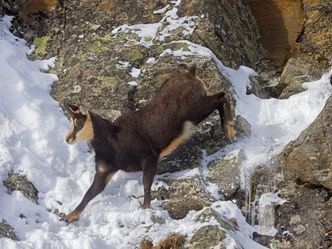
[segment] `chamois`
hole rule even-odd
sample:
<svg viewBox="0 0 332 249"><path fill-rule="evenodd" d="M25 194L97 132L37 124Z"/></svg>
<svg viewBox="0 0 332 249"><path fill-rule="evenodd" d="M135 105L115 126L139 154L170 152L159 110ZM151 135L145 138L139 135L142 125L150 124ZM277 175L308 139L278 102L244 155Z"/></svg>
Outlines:
<svg viewBox="0 0 332 249"><path fill-rule="evenodd" d="M149 208L151 200L150 190L156 173L158 160L172 151L192 135L194 127L207 117L213 110L218 110L220 115L222 128L227 139L232 139L236 133L233 122L230 103L224 92L208 96L203 82L195 76L195 70L193 66L188 72L179 74L165 81L157 93L149 103L138 111L126 113L116 119L113 123L81 107L73 105L65 105L71 117L71 127L66 136L67 143L72 144L80 140L87 140L95 151L95 167L96 171L93 182L76 209L65 217L65 222L70 223L77 220L88 203L96 196L103 191L107 183L118 170L131 171L143 171L144 199L142 208Z"/></svg>

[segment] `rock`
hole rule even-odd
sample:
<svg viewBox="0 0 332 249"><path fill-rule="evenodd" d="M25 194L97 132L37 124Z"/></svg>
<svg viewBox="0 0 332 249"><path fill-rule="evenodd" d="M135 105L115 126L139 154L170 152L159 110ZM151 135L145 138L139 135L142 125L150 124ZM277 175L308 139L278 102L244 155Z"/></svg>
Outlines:
<svg viewBox="0 0 332 249"><path fill-rule="evenodd" d="M38 202L38 192L34 185L28 180L26 176L21 175L18 173L10 173L7 178L3 183L6 187L9 193L13 192L14 191L19 191L27 198L33 202L36 203Z"/></svg>
<svg viewBox="0 0 332 249"><path fill-rule="evenodd" d="M269 93L271 97L280 98L287 98L294 94L298 93L303 91L302 84L303 82L307 82L319 79L324 71L325 66L319 62L315 61L312 57L306 56L307 57L301 56L303 57L290 58L283 69L282 73L280 77L275 77L265 82L263 89ZM257 80L261 80L260 78Z"/></svg>
<svg viewBox="0 0 332 249"><path fill-rule="evenodd" d="M332 27L331 23L332 11L332 2L328 0L303 0L303 8L306 19L303 29L300 35L297 40L296 50L298 55L302 57L311 56L311 63L317 63L322 66L316 69L321 70L321 68L326 69L331 65L332 57L331 53L332 49L332 45L330 41L332 38Z"/></svg>
<svg viewBox="0 0 332 249"><path fill-rule="evenodd" d="M235 232L235 231L239 230L239 226L236 219L235 218L225 219L225 217L221 216L215 209L211 207L208 207L203 210L200 213L196 218L196 222L204 223L208 222L212 222L210 221L213 220L217 221L220 225L222 227L226 230Z"/></svg>
<svg viewBox="0 0 332 249"><path fill-rule="evenodd" d="M257 39L258 35L258 30L255 24L254 26L255 21L249 11L249 7L246 1L225 1L213 0L209 1L189 0L184 0L180 9L180 15L193 15L202 17L196 20L197 25L192 37L192 41L196 43L201 44L211 49L221 61L225 62L227 66L236 67L243 64L254 66L259 57L263 52L261 44ZM237 32L240 28L242 32Z"/></svg>
<svg viewBox="0 0 332 249"><path fill-rule="evenodd" d="M302 83L312 81L312 80L309 76L305 75L301 76L295 76L292 80L291 84L290 84L284 89L279 97L281 99L285 99L293 95L301 92L305 90L302 86Z"/></svg>
<svg viewBox="0 0 332 249"><path fill-rule="evenodd" d="M216 215L216 212L210 207L208 207L201 211L201 213L195 218L196 222L205 223L203 222L208 222L214 219L215 219Z"/></svg>
<svg viewBox="0 0 332 249"><path fill-rule="evenodd" d="M278 97L278 93L277 95L274 90L275 86L279 84L279 80L278 79L279 75L276 68L275 69L273 63L271 60L267 59L263 59L258 62L257 69L257 74L254 76L250 76L251 83L249 89L247 89L247 94L253 94L261 98L266 99L273 97Z"/></svg>
<svg viewBox="0 0 332 249"><path fill-rule="evenodd" d="M305 182L318 185L323 186L331 190L332 188L332 95L328 99L324 108L313 123L306 129L305 129L295 141L290 143L278 157L278 161L283 169L286 180L295 180L298 178Z"/></svg>
<svg viewBox="0 0 332 249"><path fill-rule="evenodd" d="M306 229L305 228L302 224L299 225L294 228L294 230L298 236L299 235L303 233L304 232L305 232Z"/></svg>
<svg viewBox="0 0 332 249"><path fill-rule="evenodd" d="M207 206L211 203L210 196L206 193L199 180L197 177L194 178L178 180L172 180L169 184L170 188L166 191L162 190L164 192L163 196L167 198L166 202L163 204L163 208L167 210L171 218L176 219L182 219L187 215L190 210L200 210ZM154 193L153 196L158 196L158 193Z"/></svg>
<svg viewBox="0 0 332 249"><path fill-rule="evenodd" d="M17 14L18 11L20 7L20 4L16 2L18 1L8 0L0 0L0 15L7 14Z"/></svg>
<svg viewBox="0 0 332 249"><path fill-rule="evenodd" d="M291 217L290 220L289 224L292 225L296 224L301 222L301 217L299 215L295 215Z"/></svg>
<svg viewBox="0 0 332 249"><path fill-rule="evenodd" d="M154 246L151 240L147 238L144 238L141 242L139 246L139 249L182 249L184 248L185 240L185 236L178 234L173 233L173 234L168 235L166 238L158 242L158 244Z"/></svg>
<svg viewBox="0 0 332 249"><path fill-rule="evenodd" d="M218 185L220 193L224 195L225 199L228 200L234 198L240 188L241 182L240 174L240 170L241 164L245 157L245 156L242 150L236 152L226 156L222 159L211 162L208 166L209 169L208 180Z"/></svg>
<svg viewBox="0 0 332 249"><path fill-rule="evenodd" d="M290 51L295 44L297 38L301 31L304 20L304 15L302 7L302 0L287 0L283 1L275 0L270 1L258 0L249 0L248 3L257 23L259 30L263 47L267 50L267 55L269 59L273 60L276 67L283 66Z"/></svg>
<svg viewBox="0 0 332 249"><path fill-rule="evenodd" d="M234 232L239 231L239 226L235 218L226 219L212 207L208 207L203 210L200 213L196 218L196 222L203 223L210 223L215 221L219 223L219 226L213 225L206 225L197 230L191 239L189 248L198 248L196 249L205 248L227 248L229 241L225 240L226 239L226 235L225 231ZM237 246L233 248L238 248Z"/></svg>
<svg viewBox="0 0 332 249"><path fill-rule="evenodd" d="M281 91L279 98L287 98L292 95L300 92L304 90L301 86L303 82L308 81L316 80L320 77L324 69L318 70L319 66L318 63L312 61L312 59L306 59L302 57L292 58L288 60L280 77L279 83L279 87Z"/></svg>
<svg viewBox="0 0 332 249"><path fill-rule="evenodd" d="M251 91L258 96L265 98L272 97L277 98L282 94L281 98L287 98L291 95L302 91L300 84L296 79L293 86L294 76L299 76L306 75L313 79L319 78L331 65L331 57L332 45L328 41L332 39L331 10L332 3L328 0L311 0L297 1L287 0L281 1L275 0L271 1L255 0L250 0L248 3L255 18L260 32L263 47L267 50L265 57L258 62L258 71L259 77L254 81L257 81ZM275 63L266 67L266 58L271 60ZM266 72L269 78L259 76ZM283 76L279 78L281 71ZM277 74L273 75L275 69ZM293 64L293 67L288 67ZM300 71L296 72L298 68Z"/></svg>
<svg viewBox="0 0 332 249"><path fill-rule="evenodd" d="M275 227L279 230L275 238L276 240L271 242L270 248L293 248L297 249L308 248L329 248L332 244L331 237L325 235L332 225L332 201L330 193L326 189L315 186L309 187L304 184L297 184L293 182L284 182L279 185L279 196L287 201L282 205L277 206L275 211Z"/></svg>
<svg viewBox="0 0 332 249"><path fill-rule="evenodd" d="M237 115L235 121L235 126L237 133L237 137L240 138L249 138L251 135L251 126L248 121L241 116L242 115Z"/></svg>
<svg viewBox="0 0 332 249"><path fill-rule="evenodd" d="M332 39L331 12L330 10L332 5L331 1L327 0L287 0L281 1L275 0L271 1L257 0L249 0L248 3L257 23L259 30L263 47L267 50L267 58L272 59L276 67L279 67L279 72L286 61L287 57L301 58L311 57L310 63L319 63L325 70L331 63L331 57L332 45L328 41Z"/></svg>
<svg viewBox="0 0 332 249"><path fill-rule="evenodd" d="M215 225L208 225L200 228L195 232L190 242L191 245L188 247L191 249L195 249L212 248L217 245L223 240L226 239L226 235L224 231L217 226ZM226 245L221 245L217 248L223 249L226 249Z"/></svg>
<svg viewBox="0 0 332 249"><path fill-rule="evenodd" d="M9 238L13 240L17 240L16 234L14 233L14 229L4 220L2 219L0 222L0 238L7 237L5 238Z"/></svg>

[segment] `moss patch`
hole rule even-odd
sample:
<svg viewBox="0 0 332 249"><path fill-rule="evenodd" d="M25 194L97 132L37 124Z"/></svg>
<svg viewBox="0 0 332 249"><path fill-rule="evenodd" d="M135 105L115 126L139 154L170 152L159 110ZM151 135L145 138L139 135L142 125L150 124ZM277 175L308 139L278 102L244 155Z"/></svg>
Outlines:
<svg viewBox="0 0 332 249"><path fill-rule="evenodd" d="M115 85L119 83L119 81L117 77L111 76L99 76L97 79L103 83L109 85Z"/></svg>
<svg viewBox="0 0 332 249"><path fill-rule="evenodd" d="M143 52L137 49L135 49L129 48L128 50L124 51L124 53L122 57L122 58L124 61L128 61L132 62L139 61L143 59L144 59L145 56Z"/></svg>
<svg viewBox="0 0 332 249"><path fill-rule="evenodd" d="M93 43L89 48L89 52L95 53L99 53L104 52L109 50L109 48L101 43L100 41L97 41Z"/></svg>
<svg viewBox="0 0 332 249"><path fill-rule="evenodd" d="M47 43L50 39L52 37L45 35L47 36L43 36L36 38L35 39L33 43L34 46L36 47L35 52L38 56L44 56L46 53Z"/></svg>
<svg viewBox="0 0 332 249"><path fill-rule="evenodd" d="M147 42L151 42L153 39L154 38L150 35L149 35L145 37L144 36L144 40Z"/></svg>
<svg viewBox="0 0 332 249"><path fill-rule="evenodd" d="M174 43L174 47L171 49L175 51L183 49L181 50L185 51L190 51L189 46L187 43Z"/></svg>

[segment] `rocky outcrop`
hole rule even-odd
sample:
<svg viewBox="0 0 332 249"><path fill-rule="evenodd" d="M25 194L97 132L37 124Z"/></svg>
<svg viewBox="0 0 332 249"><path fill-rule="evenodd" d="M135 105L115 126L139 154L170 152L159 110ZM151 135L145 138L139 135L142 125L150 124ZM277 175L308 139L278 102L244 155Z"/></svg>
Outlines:
<svg viewBox="0 0 332 249"><path fill-rule="evenodd" d="M3 183L6 188L7 188L9 193L13 192L14 191L19 191L27 198L33 202L37 203L38 201L38 192L34 185L28 180L26 176L21 175L18 173L10 173L7 178Z"/></svg>
<svg viewBox="0 0 332 249"><path fill-rule="evenodd" d="M170 234L164 239L159 242L158 243L157 245L153 246L153 244L151 240L147 238L144 238L141 242L139 246L139 249L182 249L184 248L185 240L185 236L178 234Z"/></svg>
<svg viewBox="0 0 332 249"><path fill-rule="evenodd" d="M276 237L280 239L272 241L273 248L330 248L332 244L330 233L332 225L332 200L331 195L332 183L332 97L331 95L326 103L325 107L313 123L305 130L301 134L295 141L291 142L277 158L277 164L283 169L284 181L279 182L278 186L279 190L279 196L287 201L282 205L277 207L275 211L275 225L279 232Z"/></svg>
<svg viewBox="0 0 332 249"><path fill-rule="evenodd" d="M312 124L305 130L301 134L298 139L288 145L279 157L280 163L282 166L286 180L294 180L298 178L304 182L308 182L312 184L319 185L332 190L332 96L330 96L323 110Z"/></svg>
<svg viewBox="0 0 332 249"><path fill-rule="evenodd" d="M311 62L315 62L320 63L321 67L326 68L331 65L332 57L331 53L332 49L331 38L332 40L332 2L329 0L303 0L303 6L305 18L305 22L304 27L301 34L298 38L296 46L297 51L296 52L299 56L304 57L308 56L311 58Z"/></svg>
<svg viewBox="0 0 332 249"><path fill-rule="evenodd" d="M182 219L187 215L190 210L200 210L207 206L211 203L211 199L209 195L204 188L204 187L198 177L193 178L178 180L171 180L169 183L169 188L167 189L163 188L153 193L153 196L161 200L165 200L163 208L167 210L170 216L174 219Z"/></svg>
<svg viewBox="0 0 332 249"><path fill-rule="evenodd" d="M15 235L14 230L5 220L1 220L0 223L0 238L7 237L5 238L9 238L13 240L17 240L16 233Z"/></svg>
<svg viewBox="0 0 332 249"><path fill-rule="evenodd" d="M267 51L264 59L259 62L258 69L258 77L254 81L254 86L251 92L263 98L275 97L276 98L287 98L291 95L302 91L301 83L307 80L317 80L331 65L331 53L332 49L330 41L332 38L332 3L328 0L298 0L294 1L290 0L275 1L249 0L249 5L258 25L263 46Z"/></svg>
<svg viewBox="0 0 332 249"><path fill-rule="evenodd" d="M262 44L267 51L267 58L271 59L276 67L282 67L286 61L291 50L295 45L297 39L303 28L304 16L301 0L274 0L270 1L260 0L249 0L248 2L253 15L255 18L258 26Z"/></svg>
<svg viewBox="0 0 332 249"><path fill-rule="evenodd" d="M222 240L226 239L226 235L224 231L217 226L215 225L207 225L198 229L195 233L190 241L191 246L189 246L189 249L214 248L212 247L214 247L218 245ZM218 248L222 249L226 249L226 246L222 245L221 244Z"/></svg>
<svg viewBox="0 0 332 249"><path fill-rule="evenodd" d="M294 182L285 182L279 186L280 189L279 196L287 201L282 205L276 207L275 214L275 226L278 230L278 233L270 244L271 248L284 249L323 248L331 248L332 244L331 236L332 218L332 204L331 193L325 189L310 185L297 184Z"/></svg>
<svg viewBox="0 0 332 249"><path fill-rule="evenodd" d="M332 37L331 27L332 3L328 0L274 0L270 1L258 0L249 0L248 2L253 15L255 17L259 30L263 46L267 51L267 57L273 61L276 67L282 68L289 58L306 57L310 57L311 63L318 62L324 68L328 67L331 56L330 52L332 48L330 41Z"/></svg>
<svg viewBox="0 0 332 249"><path fill-rule="evenodd" d="M227 200L234 198L236 194L237 194L241 187L241 181L240 176L241 164L245 158L243 151L242 150L235 153L227 156L219 160L211 162L208 166L209 171L207 179L213 183L217 184L219 188L219 191L225 198Z"/></svg>

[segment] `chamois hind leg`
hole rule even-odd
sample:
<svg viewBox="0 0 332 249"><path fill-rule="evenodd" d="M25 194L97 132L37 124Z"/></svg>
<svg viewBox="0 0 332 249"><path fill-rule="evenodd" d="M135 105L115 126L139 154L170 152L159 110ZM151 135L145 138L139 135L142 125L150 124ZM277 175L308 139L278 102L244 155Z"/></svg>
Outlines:
<svg viewBox="0 0 332 249"><path fill-rule="evenodd" d="M111 178L116 172L116 171L111 172L113 171L105 170L106 171L100 170L98 172L98 164L96 167L97 171L94 177L93 183L92 184L84 196L82 200L79 205L75 208L75 210L70 213L66 216L64 220L68 223L71 223L75 221L79 220L80 215L83 211L89 202L100 193L103 191L106 185ZM104 169L106 168L104 167L99 167Z"/></svg>
<svg viewBox="0 0 332 249"><path fill-rule="evenodd" d="M151 186L153 182L154 177L156 173L157 167L157 158L156 160L153 156L143 159L142 165L143 173L144 197L143 208L150 208L151 206Z"/></svg>
<svg viewBox="0 0 332 249"><path fill-rule="evenodd" d="M217 109L218 109L220 117L221 125L226 138L230 140L234 138L236 134L236 130L235 130L233 117L231 109L231 105L230 102L224 93L220 99L220 103Z"/></svg>

